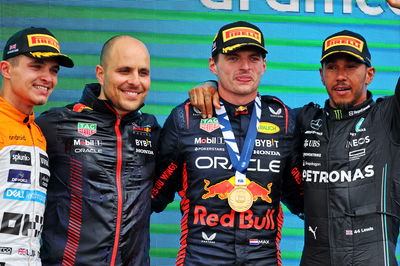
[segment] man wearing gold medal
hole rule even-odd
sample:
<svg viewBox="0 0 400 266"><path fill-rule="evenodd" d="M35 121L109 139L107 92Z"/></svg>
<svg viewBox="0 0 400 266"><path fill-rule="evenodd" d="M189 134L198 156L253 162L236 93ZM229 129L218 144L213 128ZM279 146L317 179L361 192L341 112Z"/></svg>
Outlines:
<svg viewBox="0 0 400 266"><path fill-rule="evenodd" d="M242 21L224 25L217 33L212 44L212 56L209 60L210 71L218 77L221 110L216 108L214 117L203 119L199 110L195 108L187 101L178 106L172 111L165 124L162 132L160 153L159 178L155 181L152 193L152 209L157 212L161 211L173 200L176 191L182 197L181 244L175 265L281 265L279 245L283 220L283 214L280 202L283 201L293 213L300 214L303 210L301 175L299 171L300 158L298 150L299 146L293 111L274 96L258 96L258 88L260 80L266 69L266 52L263 35L258 26Z"/></svg>

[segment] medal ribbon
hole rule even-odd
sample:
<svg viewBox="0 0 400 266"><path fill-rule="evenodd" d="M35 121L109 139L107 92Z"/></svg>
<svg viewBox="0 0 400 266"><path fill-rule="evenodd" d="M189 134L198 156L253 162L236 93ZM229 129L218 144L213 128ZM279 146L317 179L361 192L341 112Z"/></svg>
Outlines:
<svg viewBox="0 0 400 266"><path fill-rule="evenodd" d="M261 102L258 94L255 100L255 107L253 111L247 131L245 140L241 154L239 154L239 150L234 135L224 104L220 102L221 109L215 109L222 133L228 152L232 165L235 170L235 185L246 185L246 174L254 146L255 141L258 130L261 114Z"/></svg>

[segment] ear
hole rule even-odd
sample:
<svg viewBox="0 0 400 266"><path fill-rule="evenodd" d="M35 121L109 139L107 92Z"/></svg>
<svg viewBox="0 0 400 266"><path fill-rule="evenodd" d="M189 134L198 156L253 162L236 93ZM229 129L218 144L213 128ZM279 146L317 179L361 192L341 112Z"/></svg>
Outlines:
<svg viewBox="0 0 400 266"><path fill-rule="evenodd" d="M10 77L11 67L12 69L11 63L7 61L3 60L4 61L0 61L0 71L3 77L7 79L11 78Z"/></svg>
<svg viewBox="0 0 400 266"><path fill-rule="evenodd" d="M104 70L103 66L99 65L96 65L96 77L98 81L101 86L102 88L104 84Z"/></svg>
<svg viewBox="0 0 400 266"><path fill-rule="evenodd" d="M372 81L374 77L375 73L375 68L373 67L368 67L367 70L366 79L365 83L367 84L365 85L369 85Z"/></svg>
<svg viewBox="0 0 400 266"><path fill-rule="evenodd" d="M263 64L264 74L267 69L266 60L266 56L263 60Z"/></svg>
<svg viewBox="0 0 400 266"><path fill-rule="evenodd" d="M319 68L320 75L322 84L325 85L325 81L323 75L323 70L324 72L323 68Z"/></svg>
<svg viewBox="0 0 400 266"><path fill-rule="evenodd" d="M216 63L212 57L210 57L209 60L209 68L210 72L216 75L218 75L218 73Z"/></svg>

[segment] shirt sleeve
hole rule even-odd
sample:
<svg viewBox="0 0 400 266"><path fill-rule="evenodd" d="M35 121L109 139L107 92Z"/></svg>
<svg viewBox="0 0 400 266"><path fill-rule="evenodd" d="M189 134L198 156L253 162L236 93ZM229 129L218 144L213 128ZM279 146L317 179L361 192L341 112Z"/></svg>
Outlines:
<svg viewBox="0 0 400 266"><path fill-rule="evenodd" d="M393 115L391 123L391 132L393 140L397 143L400 143L400 77L399 77L395 90L394 102L393 107Z"/></svg>
<svg viewBox="0 0 400 266"><path fill-rule="evenodd" d="M182 165L179 150L179 133L174 116L174 110L167 119L161 132L159 149L159 153L156 170L156 177L153 184L152 195L152 210L156 212L160 212L164 210L168 204L174 200L175 193L181 189L182 185Z"/></svg>
<svg viewBox="0 0 400 266"><path fill-rule="evenodd" d="M286 163L283 177L282 190L282 201L288 208L291 212L301 217L303 216L304 208L304 187L302 179L301 170L302 161L301 146L301 140L299 127L295 126L293 138L293 144L291 154L288 159ZM293 122L295 121L293 118Z"/></svg>

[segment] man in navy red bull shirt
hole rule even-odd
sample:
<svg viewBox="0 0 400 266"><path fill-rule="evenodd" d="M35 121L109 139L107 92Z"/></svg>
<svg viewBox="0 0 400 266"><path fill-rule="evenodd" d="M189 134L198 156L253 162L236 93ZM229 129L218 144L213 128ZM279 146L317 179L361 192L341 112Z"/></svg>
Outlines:
<svg viewBox="0 0 400 266"><path fill-rule="evenodd" d="M283 220L283 214L280 202L284 201L292 212L299 214L303 211L301 175L299 169L299 146L293 111L274 96L258 96L259 81L266 69L266 52L263 35L258 27L246 22L240 21L223 26L216 35L212 47L212 56L209 60L209 70L217 76L222 109L216 116L203 119L199 110L195 108L187 101L176 107L167 119L161 134L159 169L159 178L155 181L152 193L152 209L157 212L161 211L173 200L176 191L182 197L181 204L182 217L181 224L181 244L176 263L178 265L281 265L279 245Z"/></svg>

